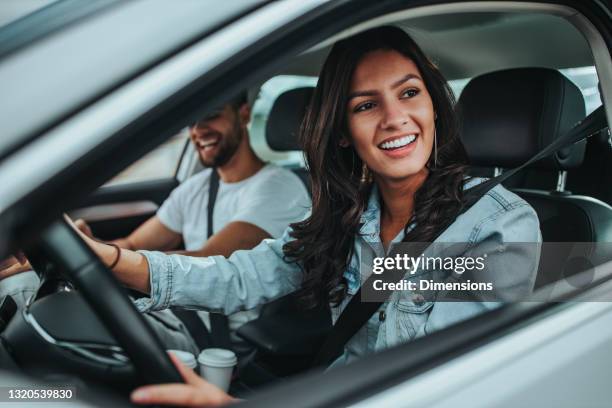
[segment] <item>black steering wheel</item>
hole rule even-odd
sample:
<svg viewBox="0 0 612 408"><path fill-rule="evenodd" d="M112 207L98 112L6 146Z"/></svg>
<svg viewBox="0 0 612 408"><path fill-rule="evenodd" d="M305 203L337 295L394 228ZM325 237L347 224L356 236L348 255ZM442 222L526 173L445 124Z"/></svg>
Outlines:
<svg viewBox="0 0 612 408"><path fill-rule="evenodd" d="M40 247L41 256L48 257L50 261L59 267L80 293L106 328L113 336L129 357L144 384L183 382L182 378L165 351L160 340L143 318L116 279L96 255L65 220L61 219L53 223L41 234Z"/></svg>

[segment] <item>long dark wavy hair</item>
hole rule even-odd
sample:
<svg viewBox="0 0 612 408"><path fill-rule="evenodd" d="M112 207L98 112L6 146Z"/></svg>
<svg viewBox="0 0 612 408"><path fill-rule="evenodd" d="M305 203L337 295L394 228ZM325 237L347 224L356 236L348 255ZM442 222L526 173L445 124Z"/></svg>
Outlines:
<svg viewBox="0 0 612 408"><path fill-rule="evenodd" d="M414 196L414 216L406 227L414 220L417 226L408 232L405 239L416 242L431 242L443 224L460 212L466 159L465 150L458 136L458 124L454 109L455 98L445 79L435 65L431 63L411 37L398 27L384 26L366 31L338 42L334 45L324 64L310 104L300 129L300 140L310 172L312 195L312 214L304 221L292 224L292 240L283 247L285 259L299 264L303 270L303 280L299 296L306 307L311 308L329 303L338 304L346 295L347 285L343 275L351 258L355 239L360 227L360 218L366 207L372 184L362 181L363 163L352 147L346 148L340 146L341 137L348 134L347 109L350 84L355 68L365 55L376 50L394 50L413 61L420 72L432 100L436 115L437 160L432 152L427 162L428 176Z"/></svg>

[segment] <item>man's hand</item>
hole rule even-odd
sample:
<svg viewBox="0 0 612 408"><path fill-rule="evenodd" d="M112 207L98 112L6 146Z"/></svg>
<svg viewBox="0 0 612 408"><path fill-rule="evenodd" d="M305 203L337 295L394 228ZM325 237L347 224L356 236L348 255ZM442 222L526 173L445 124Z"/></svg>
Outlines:
<svg viewBox="0 0 612 408"><path fill-rule="evenodd" d="M140 387L131 394L131 402L138 404L157 404L178 406L199 407L218 407L237 401L219 388L207 382L181 363L174 355L168 354L186 383L164 384Z"/></svg>
<svg viewBox="0 0 612 408"><path fill-rule="evenodd" d="M94 238L90 227L86 222L86 221L82 219L78 219L74 221L74 225L82 232L87 236L91 238Z"/></svg>
<svg viewBox="0 0 612 408"><path fill-rule="evenodd" d="M31 266L29 262L21 252L11 257L4 260L0 261L0 280L10 276L23 272L27 271L32 270Z"/></svg>

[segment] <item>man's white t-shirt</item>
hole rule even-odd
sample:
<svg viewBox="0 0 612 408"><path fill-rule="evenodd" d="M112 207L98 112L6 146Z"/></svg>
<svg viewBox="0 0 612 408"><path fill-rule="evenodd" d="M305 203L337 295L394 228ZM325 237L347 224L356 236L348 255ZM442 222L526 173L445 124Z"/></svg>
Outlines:
<svg viewBox="0 0 612 408"><path fill-rule="evenodd" d="M232 222L240 221L250 223L264 230L273 238L279 238L290 223L300 221L305 215L311 204L309 196L304 185L297 175L286 169L269 164L248 178L234 183L226 183L220 180L213 213L213 234ZM162 224L173 231L182 234L186 250L197 250L203 247L207 239L208 222L207 213L209 185L212 169L206 169L191 177L175 189L161 207L157 214Z"/></svg>
<svg viewBox="0 0 612 408"><path fill-rule="evenodd" d="M286 169L274 165L268 164L249 178L233 183L226 183L220 180L213 213L213 234L232 222L240 221L250 223L264 230L273 238L280 238L289 224L302 220L311 206L311 201L305 186L298 176ZM187 180L175 189L157 212L158 217L163 225L175 232L182 234L186 250L197 250L203 247L207 239L207 214L209 183L213 169L205 169ZM243 324L257 317L259 311L238 312L229 317L230 330L234 331ZM207 312L197 312L209 328L210 326Z"/></svg>

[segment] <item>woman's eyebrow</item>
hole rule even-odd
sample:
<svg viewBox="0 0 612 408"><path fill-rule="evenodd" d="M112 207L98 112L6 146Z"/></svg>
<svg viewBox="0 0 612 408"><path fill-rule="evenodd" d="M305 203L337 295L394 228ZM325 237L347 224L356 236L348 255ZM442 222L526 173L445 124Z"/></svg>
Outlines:
<svg viewBox="0 0 612 408"><path fill-rule="evenodd" d="M416 74L409 73L411 74L408 74L392 84L392 88L395 88L401 85L411 79L417 79L421 81L422 81L422 78Z"/></svg>
<svg viewBox="0 0 612 408"><path fill-rule="evenodd" d="M378 94L378 92L371 90L368 90L364 91L357 91L353 92L348 95L348 99L349 101L354 98L364 96L374 96Z"/></svg>
<svg viewBox="0 0 612 408"><path fill-rule="evenodd" d="M417 79L422 81L422 78L416 74L411 73L406 75L398 80L392 83L391 88L395 88L401 85L411 79ZM374 96L378 94L378 92L373 90L366 90L362 91L357 91L353 92L348 95L348 99L349 101L354 98L364 96Z"/></svg>

